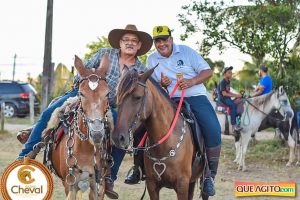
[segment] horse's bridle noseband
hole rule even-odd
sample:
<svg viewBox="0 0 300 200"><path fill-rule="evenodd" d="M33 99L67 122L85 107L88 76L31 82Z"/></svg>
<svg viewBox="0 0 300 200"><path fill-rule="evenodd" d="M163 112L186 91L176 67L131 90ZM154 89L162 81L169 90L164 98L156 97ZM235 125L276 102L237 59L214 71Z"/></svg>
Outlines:
<svg viewBox="0 0 300 200"><path fill-rule="evenodd" d="M90 132L89 128L88 123L92 123L98 120L101 123L103 123L103 127L105 130L106 133L108 131L106 130L109 126L108 117L107 118L107 113L110 108L109 103L108 104L107 108L104 112L105 115L103 119L97 119L99 118L93 119L91 119L87 117L82 107L81 98L78 90L78 94L77 94L79 101L79 106L77 111L82 117L84 126L87 128L88 133ZM106 78L104 77L99 76L96 74L90 74L89 76L81 78L79 81L79 86L83 81L88 80L89 82L89 88L93 90L97 88L100 80L102 80L106 82ZM75 126L79 135L78 135L81 140L86 140L90 137L86 137L80 130L78 126L78 114L76 115L77 119L75 123ZM96 79L97 80L93 81L90 79L92 78L95 77ZM91 83L96 83L96 85L91 86L90 82ZM104 130L102 129L100 130L91 130L94 131L99 131ZM95 87L96 88L91 88L91 87ZM77 123L77 128L76 126Z"/></svg>
<svg viewBox="0 0 300 200"><path fill-rule="evenodd" d="M141 117L141 115L144 109L144 115L146 115L146 104L148 92L146 84L143 83L139 81L137 81L137 86L141 86L144 87L144 95L139 110L135 116L134 120L133 121L129 127L128 131L129 135L129 148L133 148L133 140L134 140L133 136L133 132L136 128L136 126Z"/></svg>
<svg viewBox="0 0 300 200"><path fill-rule="evenodd" d="M280 119L276 117L273 117L269 114L268 114L261 110L256 106L250 102L246 97L245 100L245 101L254 108L263 114L267 117L276 121L284 122L286 121L284 117L284 119ZM278 98L283 95L278 93L280 92L278 91L276 95L277 95L277 99ZM279 111L280 110L282 105L281 100L280 102L280 107L277 109L275 110Z"/></svg>

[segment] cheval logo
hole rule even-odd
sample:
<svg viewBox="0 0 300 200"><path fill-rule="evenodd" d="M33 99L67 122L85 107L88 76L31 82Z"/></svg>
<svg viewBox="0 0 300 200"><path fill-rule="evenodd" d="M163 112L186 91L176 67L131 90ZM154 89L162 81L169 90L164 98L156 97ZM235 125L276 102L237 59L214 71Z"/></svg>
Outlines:
<svg viewBox="0 0 300 200"><path fill-rule="evenodd" d="M24 160L16 161L9 165L5 170L1 178L1 191L2 195L5 200L48 200L52 196L53 190L53 180L51 174L47 168L42 164L37 161L27 158L27 156Z"/></svg>

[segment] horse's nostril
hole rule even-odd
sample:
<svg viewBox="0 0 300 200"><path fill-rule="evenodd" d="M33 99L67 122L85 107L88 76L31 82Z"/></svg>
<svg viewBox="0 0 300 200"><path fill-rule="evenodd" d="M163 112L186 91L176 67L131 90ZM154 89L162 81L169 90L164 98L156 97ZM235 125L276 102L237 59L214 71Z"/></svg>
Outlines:
<svg viewBox="0 0 300 200"><path fill-rule="evenodd" d="M122 135L120 135L120 142L124 142L125 141L125 137Z"/></svg>

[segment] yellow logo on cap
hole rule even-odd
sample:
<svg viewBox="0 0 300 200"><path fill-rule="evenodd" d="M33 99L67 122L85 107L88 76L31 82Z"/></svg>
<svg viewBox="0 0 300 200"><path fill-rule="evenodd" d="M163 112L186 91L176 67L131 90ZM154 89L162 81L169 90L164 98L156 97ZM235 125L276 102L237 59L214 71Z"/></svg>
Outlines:
<svg viewBox="0 0 300 200"><path fill-rule="evenodd" d="M168 27L166 26L155 26L153 29L153 37L160 36L170 36L170 31Z"/></svg>

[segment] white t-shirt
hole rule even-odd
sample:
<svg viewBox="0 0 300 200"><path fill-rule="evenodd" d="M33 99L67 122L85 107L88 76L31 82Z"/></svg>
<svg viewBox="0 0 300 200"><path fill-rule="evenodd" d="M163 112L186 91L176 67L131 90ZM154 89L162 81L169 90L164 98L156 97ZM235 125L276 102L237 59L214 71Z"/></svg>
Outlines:
<svg viewBox="0 0 300 200"><path fill-rule="evenodd" d="M173 42L173 51L171 55L167 58L160 55L158 51L153 52L152 54L148 56L147 61L147 68L149 69L155 66L158 62L159 65L154 71L152 75L155 81L160 82L161 80L161 72L166 76L171 79L171 83L167 88L170 93L177 83L177 79L176 74L179 73L183 74L183 78L191 79L198 75L202 70L210 69L210 66L208 64L196 51L185 45L177 45ZM199 84L185 90L185 97L204 95L206 95L206 89L203 84ZM181 91L177 89L173 97L181 97Z"/></svg>

